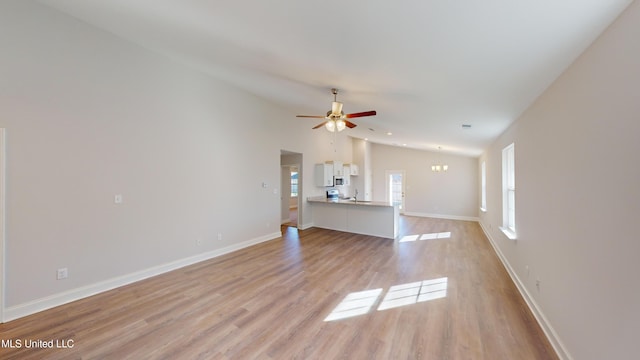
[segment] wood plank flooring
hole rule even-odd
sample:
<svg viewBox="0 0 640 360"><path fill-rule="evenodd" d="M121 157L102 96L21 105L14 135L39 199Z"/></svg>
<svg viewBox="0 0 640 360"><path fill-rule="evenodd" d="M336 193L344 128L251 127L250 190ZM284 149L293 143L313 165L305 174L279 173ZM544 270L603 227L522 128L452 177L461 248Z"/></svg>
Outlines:
<svg viewBox="0 0 640 360"><path fill-rule="evenodd" d="M402 216L401 236L408 235L405 239L391 240L314 228L303 231L284 227L284 237L1 325L0 337L4 342L22 340L22 348L0 348L0 359L492 359L557 359L555 353L504 269L477 223ZM446 289L428 293L440 298L417 302L416 288L390 293L408 305L382 310L377 309L392 287L446 277ZM323 321L349 294L371 289L381 289L379 296L356 308L364 314L333 321ZM51 349L25 348L27 340L73 341L71 348Z"/></svg>

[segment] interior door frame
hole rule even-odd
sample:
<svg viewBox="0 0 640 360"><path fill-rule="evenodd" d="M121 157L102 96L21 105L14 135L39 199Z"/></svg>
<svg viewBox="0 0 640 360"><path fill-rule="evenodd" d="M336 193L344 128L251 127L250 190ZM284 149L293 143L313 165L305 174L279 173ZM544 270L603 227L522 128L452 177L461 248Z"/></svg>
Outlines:
<svg viewBox="0 0 640 360"><path fill-rule="evenodd" d="M304 176L303 163L304 163L303 158L304 154L285 150L281 150L280 157L280 166L281 170L280 173L280 183L282 184L284 180L282 174L283 173L282 169L285 167L289 168L293 166L297 167L298 171L298 187L297 210L297 220L296 229L302 229L303 227L302 223L303 219L303 195L304 190L303 181ZM291 155L295 156L295 160L290 163L288 162L283 162L283 155ZM284 194L281 190L281 195L280 212L282 212L283 200ZM290 176L286 180L290 182Z"/></svg>
<svg viewBox="0 0 640 360"><path fill-rule="evenodd" d="M286 188L290 188L290 184L286 184L288 180L290 183L290 173L289 176L289 180L284 174L289 173L290 165L280 165L280 187L281 191L280 204L280 225L286 224L289 219L284 220L283 216L285 212L285 199L288 207L288 202L290 194L287 194Z"/></svg>
<svg viewBox="0 0 640 360"><path fill-rule="evenodd" d="M405 197L406 191L406 174L405 170L385 170L385 201L391 201L390 194L390 176L393 174L401 174L402 178L402 195L401 206L399 210L400 214L404 214L406 207L406 195Z"/></svg>
<svg viewBox="0 0 640 360"><path fill-rule="evenodd" d="M285 188L284 183L288 181L290 183L291 179L290 171L293 167L297 168L298 176L298 187L297 208L297 218L296 227L300 229L301 209L302 205L301 200L301 170L300 172L301 164L291 164L289 165L281 165L281 189L284 190ZM285 202L284 200L286 197L287 201L290 197L290 192L288 195L281 191L281 211L282 213ZM285 167L288 171L289 175L286 179L283 175ZM289 205L289 201L286 202L287 209ZM282 222L281 218L281 225L287 222ZM289 188L290 190L290 184Z"/></svg>

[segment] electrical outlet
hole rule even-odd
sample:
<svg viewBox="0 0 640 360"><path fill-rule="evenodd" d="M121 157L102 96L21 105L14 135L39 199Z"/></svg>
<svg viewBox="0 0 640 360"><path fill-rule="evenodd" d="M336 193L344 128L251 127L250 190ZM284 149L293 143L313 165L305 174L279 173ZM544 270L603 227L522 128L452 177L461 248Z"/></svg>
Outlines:
<svg viewBox="0 0 640 360"><path fill-rule="evenodd" d="M68 276L68 269L66 268L61 268L57 270L57 280L59 280L66 279Z"/></svg>
<svg viewBox="0 0 640 360"><path fill-rule="evenodd" d="M196 239L196 244L199 246L201 246L203 242L202 237L201 239L200 237Z"/></svg>
<svg viewBox="0 0 640 360"><path fill-rule="evenodd" d="M123 202L123 198L121 194L118 194L114 195L114 203L117 204L121 204Z"/></svg>
<svg viewBox="0 0 640 360"><path fill-rule="evenodd" d="M217 235L217 239L220 240L222 240L222 233L218 233Z"/></svg>

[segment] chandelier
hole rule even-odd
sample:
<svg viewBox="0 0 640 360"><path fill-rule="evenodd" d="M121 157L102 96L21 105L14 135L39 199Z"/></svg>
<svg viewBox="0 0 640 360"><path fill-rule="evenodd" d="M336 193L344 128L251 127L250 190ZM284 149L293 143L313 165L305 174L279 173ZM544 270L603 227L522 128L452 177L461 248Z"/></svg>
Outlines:
<svg viewBox="0 0 640 360"><path fill-rule="evenodd" d="M440 162L439 161L435 164L434 163L431 167L431 170L434 172L446 172L448 169L448 165ZM438 149L438 153L440 153L441 148L439 145Z"/></svg>

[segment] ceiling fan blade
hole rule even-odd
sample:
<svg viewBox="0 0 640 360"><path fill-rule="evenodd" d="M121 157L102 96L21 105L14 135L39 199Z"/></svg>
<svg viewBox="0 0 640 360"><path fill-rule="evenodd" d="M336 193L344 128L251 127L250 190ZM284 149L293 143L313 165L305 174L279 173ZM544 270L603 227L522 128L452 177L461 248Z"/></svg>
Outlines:
<svg viewBox="0 0 640 360"><path fill-rule="evenodd" d="M296 117L307 118L324 118L327 116L319 115L296 115Z"/></svg>
<svg viewBox="0 0 640 360"><path fill-rule="evenodd" d="M312 129L316 129L321 127L325 125L327 122L328 121L325 121L321 123L312 128Z"/></svg>
<svg viewBox="0 0 640 360"><path fill-rule="evenodd" d="M346 123L344 124L349 128L353 128L357 126L357 125L347 120L342 120Z"/></svg>
<svg viewBox="0 0 640 360"><path fill-rule="evenodd" d="M373 111L368 111L356 113L346 114L343 116L346 118L353 118L370 116L374 116L376 115L376 111L372 110Z"/></svg>

